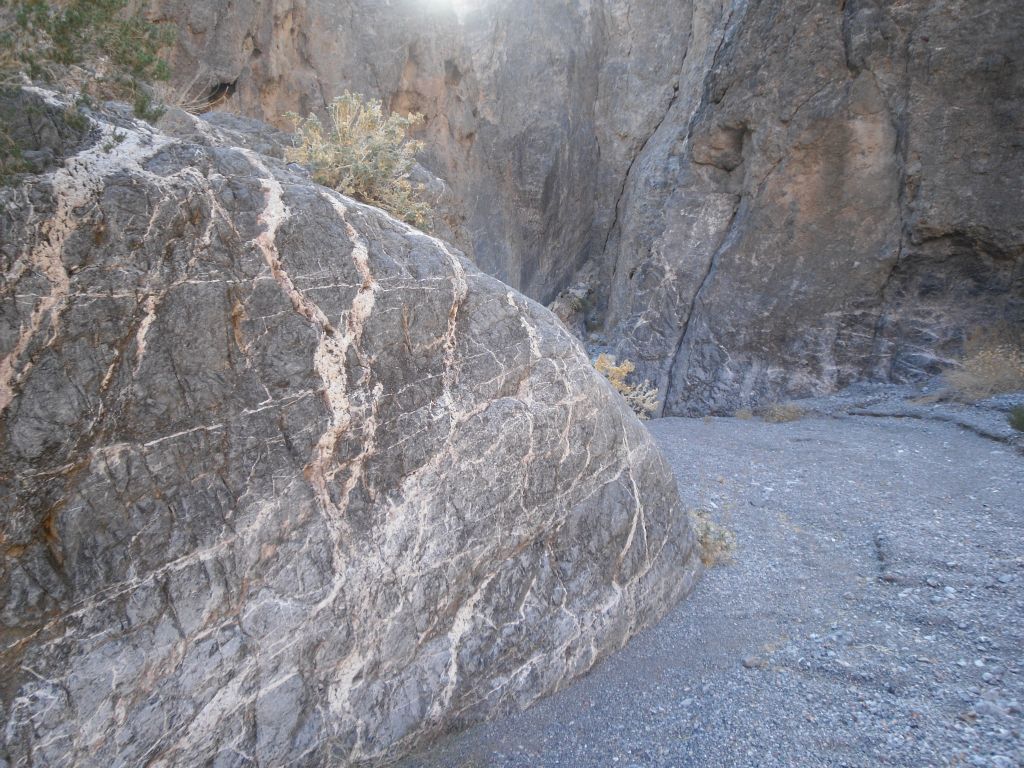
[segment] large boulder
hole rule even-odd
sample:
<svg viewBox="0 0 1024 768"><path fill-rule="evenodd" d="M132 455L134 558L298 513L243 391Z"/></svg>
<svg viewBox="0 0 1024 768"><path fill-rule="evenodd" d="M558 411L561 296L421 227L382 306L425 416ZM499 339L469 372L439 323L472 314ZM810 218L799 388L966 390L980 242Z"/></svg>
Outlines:
<svg viewBox="0 0 1024 768"><path fill-rule="evenodd" d="M699 570L692 531L678 500L673 476L646 432L549 312L477 270L444 243L311 182L299 170L246 149L172 138L129 120L94 116L91 132L57 169L0 192L3 282L0 294L0 553L2 765L310 765L380 763L430 737L558 690L660 616L690 588ZM191 134L217 136L209 125Z"/></svg>

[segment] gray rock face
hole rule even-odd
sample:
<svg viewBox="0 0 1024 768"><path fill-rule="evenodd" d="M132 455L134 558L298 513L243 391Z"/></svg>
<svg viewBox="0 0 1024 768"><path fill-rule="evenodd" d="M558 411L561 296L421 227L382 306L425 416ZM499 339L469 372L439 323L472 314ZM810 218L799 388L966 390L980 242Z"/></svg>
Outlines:
<svg viewBox="0 0 1024 768"><path fill-rule="evenodd" d="M678 102L636 163L604 266L612 289L606 318L607 334L620 353L641 359L666 396L666 411L726 410L768 397L807 395L866 379L900 381L932 375L958 353L966 330L998 321L1024 325L1024 228L1017 212L1024 197L1024 153L1015 138L1024 130L1024 20L1006 2L833 3L807 1L738 3L726 14L713 60L694 50L707 74L690 88L690 103Z"/></svg>
<svg viewBox="0 0 1024 768"><path fill-rule="evenodd" d="M255 151L177 140L125 120L120 127L98 118L89 137L52 172L0 193L4 284L0 296L0 519L1 761L11 765L317 765L377 763L435 735L559 689L657 618L689 589L700 567L670 471L647 434L551 313L475 269L443 243L324 189ZM208 128L180 132L211 137Z"/></svg>
<svg viewBox="0 0 1024 768"><path fill-rule="evenodd" d="M1024 154L1016 138L1024 129L1024 19L1007 0L911 0L897 4L866 0L683 0L659 4L620 0L576 4L472 0L459 15L444 3L305 0L281 3L247 0L244 12L218 17L211 4L160 0L157 5L184 30L179 72L202 82L234 82L232 108L275 121L286 108L314 109L346 87L381 96L396 109L425 112L429 167L449 182L456 198L450 218L455 237L481 268L545 303L586 274L596 275L587 325L592 343L631 358L662 389L667 413L726 410L761 400L826 392L859 379L905 381L934 373L958 354L967 329L996 322L1024 324L1024 234L1018 212L1024 199Z"/></svg>

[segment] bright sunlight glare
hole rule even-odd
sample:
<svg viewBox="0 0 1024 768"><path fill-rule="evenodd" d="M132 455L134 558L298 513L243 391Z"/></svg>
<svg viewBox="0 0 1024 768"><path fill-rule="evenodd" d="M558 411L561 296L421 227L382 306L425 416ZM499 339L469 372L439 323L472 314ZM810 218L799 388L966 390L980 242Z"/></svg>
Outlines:
<svg viewBox="0 0 1024 768"><path fill-rule="evenodd" d="M465 16L467 12L481 4L482 0L418 0L425 7L432 10L453 10L460 19Z"/></svg>

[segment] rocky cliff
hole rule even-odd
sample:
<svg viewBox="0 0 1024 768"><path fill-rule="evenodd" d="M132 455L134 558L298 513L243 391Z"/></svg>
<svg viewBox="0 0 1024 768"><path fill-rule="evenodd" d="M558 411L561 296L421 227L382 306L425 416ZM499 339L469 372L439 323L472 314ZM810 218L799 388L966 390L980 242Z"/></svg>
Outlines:
<svg viewBox="0 0 1024 768"><path fill-rule="evenodd" d="M426 113L427 165L450 183L454 198L447 217L457 239L481 268L547 304L563 288L582 281L587 341L630 357L660 386L667 413L723 411L767 399L824 392L857 380L906 380L936 373L956 355L969 328L1000 322L1024 325L1024 233L1018 213L1024 197L1024 19L1009 0L676 0L667 4L618 0L554 3L489 0L372 2L368 0L246 0L224 15L216 4L154 0L154 13L184 30L177 60L183 90L229 97L225 107L278 122L285 109L315 110L345 87L384 97L395 109Z"/></svg>
<svg viewBox="0 0 1024 768"><path fill-rule="evenodd" d="M221 127L177 115L175 139L116 113L92 114L87 124L67 125L64 105L37 91L9 109L15 134L45 171L0 191L0 257L5 278L0 293L0 640L1 765L284 765L375 764L436 735L559 689L658 617L689 589L700 567L672 474L642 427L550 312L476 269L445 244L323 188L255 149L274 141L234 119Z"/></svg>
<svg viewBox="0 0 1024 768"><path fill-rule="evenodd" d="M692 412L697 405L725 411L764 396L801 395L837 388L861 379L902 381L936 373L958 355L966 330L998 321L1024 325L1024 226L1017 212L1024 197L1024 20L1005 2L791 2L738 4L726 17L721 42L691 105L677 104L648 144L628 182L612 244L602 263L611 291L605 323L610 337L623 353L644 359L665 394L669 412Z"/></svg>

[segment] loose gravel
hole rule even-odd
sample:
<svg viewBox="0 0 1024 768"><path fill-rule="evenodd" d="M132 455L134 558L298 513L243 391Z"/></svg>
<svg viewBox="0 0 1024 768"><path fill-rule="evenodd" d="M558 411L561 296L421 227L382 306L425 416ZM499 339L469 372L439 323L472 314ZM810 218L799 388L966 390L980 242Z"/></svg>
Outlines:
<svg viewBox="0 0 1024 768"><path fill-rule="evenodd" d="M402 763L406 766L469 768L525 766L985 766L1007 768L1024 765L1024 457L1013 443L984 438L976 425L932 420L928 413L901 413L884 403L869 415L847 416L864 404L850 403L828 415L782 424L730 418L659 420L650 426L676 470L683 499L735 530L739 544L732 564L710 570L689 599L578 683L524 712L470 730Z"/></svg>

